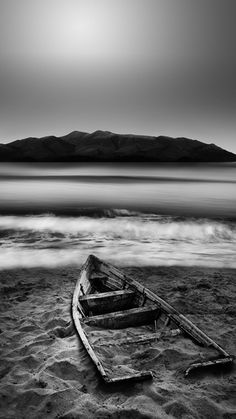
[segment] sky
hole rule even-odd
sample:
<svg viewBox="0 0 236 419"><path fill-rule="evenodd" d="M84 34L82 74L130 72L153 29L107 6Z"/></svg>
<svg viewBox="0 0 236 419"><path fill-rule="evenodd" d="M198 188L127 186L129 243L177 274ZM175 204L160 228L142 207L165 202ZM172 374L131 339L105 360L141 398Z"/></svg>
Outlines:
<svg viewBox="0 0 236 419"><path fill-rule="evenodd" d="M154 135L183 136L215 144L236 153L236 24L236 0L19 0L1 0L0 5L0 142L5 143L30 136L63 135L75 130L89 132L97 130L106 130L115 132Z"/></svg>

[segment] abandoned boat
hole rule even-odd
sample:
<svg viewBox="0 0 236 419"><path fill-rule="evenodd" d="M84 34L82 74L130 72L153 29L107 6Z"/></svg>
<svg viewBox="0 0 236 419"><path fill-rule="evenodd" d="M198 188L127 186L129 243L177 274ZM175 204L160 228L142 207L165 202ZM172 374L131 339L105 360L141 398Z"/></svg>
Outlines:
<svg viewBox="0 0 236 419"><path fill-rule="evenodd" d="M87 351L105 382L110 383L132 380L142 380L152 378L155 365L153 361L148 363L147 348L150 354L150 349L161 344L168 348L177 344L179 338L189 339L200 348L210 349L210 356L199 352L200 356L191 363L187 360L183 366L183 372L186 376L194 369L232 363L234 358L183 315L178 312L164 300L116 268L91 254L83 266L73 294L72 313L76 329Z"/></svg>

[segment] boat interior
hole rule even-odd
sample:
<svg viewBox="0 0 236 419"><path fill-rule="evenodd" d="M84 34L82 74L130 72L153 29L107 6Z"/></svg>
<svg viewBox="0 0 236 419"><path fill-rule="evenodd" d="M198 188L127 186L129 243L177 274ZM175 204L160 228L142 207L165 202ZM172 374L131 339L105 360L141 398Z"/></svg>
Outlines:
<svg viewBox="0 0 236 419"><path fill-rule="evenodd" d="M79 303L84 318L83 323L91 326L95 326L110 329L116 329L149 325L156 333L158 329L163 331L163 327L174 328L176 329L176 325L170 319L158 306L148 298L145 292L145 287L141 292L133 285L128 283L126 279L115 277L114 272L104 273L101 272L101 266L98 272L95 266L92 272L90 271L86 282L80 285L80 292Z"/></svg>
<svg viewBox="0 0 236 419"><path fill-rule="evenodd" d="M89 345L96 354L107 375L111 377L113 382L120 379L144 379L151 378L156 368L160 368L158 358L162 359L162 355L170 352L181 354L185 352L186 346L190 348L191 356L183 358L179 367L186 375L194 368L220 363L225 363L233 361L228 354L199 329L167 303L140 284L116 268L103 262L97 258L91 255L83 269L79 283L77 306L81 325ZM150 353L155 354L155 362L152 358ZM166 362L171 365L171 358Z"/></svg>

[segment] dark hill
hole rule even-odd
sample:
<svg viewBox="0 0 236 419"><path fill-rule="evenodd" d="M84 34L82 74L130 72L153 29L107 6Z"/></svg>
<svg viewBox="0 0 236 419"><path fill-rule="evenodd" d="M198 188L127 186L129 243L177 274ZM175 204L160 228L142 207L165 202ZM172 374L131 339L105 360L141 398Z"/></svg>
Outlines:
<svg viewBox="0 0 236 419"><path fill-rule="evenodd" d="M22 162L78 162L85 161L90 162L94 161L143 162L225 162L236 161L236 155L221 148L213 144L208 144L195 140L184 138L173 138L162 136L122 135L104 131L97 131L90 134L76 131L61 137L50 136L39 138L29 138L15 141L8 144L0 144L0 161L5 162L15 161Z"/></svg>

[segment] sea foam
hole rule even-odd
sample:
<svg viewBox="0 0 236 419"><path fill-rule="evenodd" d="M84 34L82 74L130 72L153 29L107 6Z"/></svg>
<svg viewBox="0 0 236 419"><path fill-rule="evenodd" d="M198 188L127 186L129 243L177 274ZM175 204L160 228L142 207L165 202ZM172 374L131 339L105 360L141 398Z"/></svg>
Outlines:
<svg viewBox="0 0 236 419"><path fill-rule="evenodd" d="M91 252L111 262L121 265L185 265L220 266L236 267L235 255L236 241L236 230L235 223L225 222L208 219L181 218L151 214L133 213L126 210L105 210L108 212L102 212L88 216L64 217L50 214L23 216L0 216L0 268L4 269L12 267L55 266L74 264L81 264Z"/></svg>

